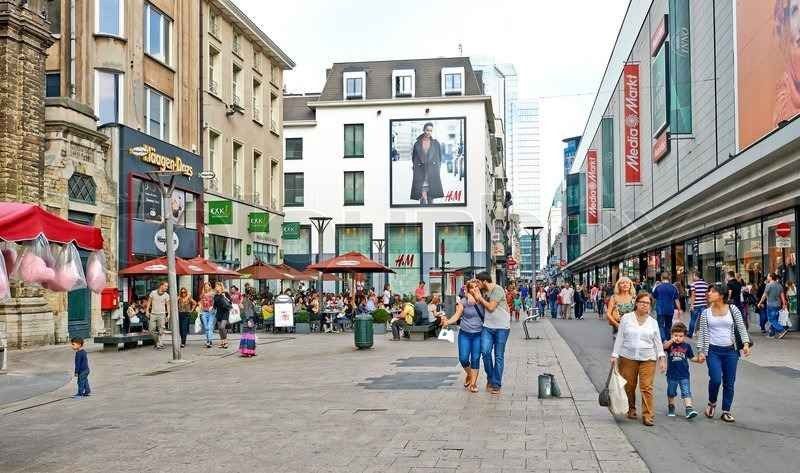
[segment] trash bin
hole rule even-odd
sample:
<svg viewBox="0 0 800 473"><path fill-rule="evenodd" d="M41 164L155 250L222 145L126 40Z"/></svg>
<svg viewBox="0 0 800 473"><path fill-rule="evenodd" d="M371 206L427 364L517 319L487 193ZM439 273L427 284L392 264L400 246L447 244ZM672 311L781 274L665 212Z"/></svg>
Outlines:
<svg viewBox="0 0 800 473"><path fill-rule="evenodd" d="M356 316L354 324L354 337L355 345L358 349L371 348L374 342L373 320L370 314L360 314Z"/></svg>

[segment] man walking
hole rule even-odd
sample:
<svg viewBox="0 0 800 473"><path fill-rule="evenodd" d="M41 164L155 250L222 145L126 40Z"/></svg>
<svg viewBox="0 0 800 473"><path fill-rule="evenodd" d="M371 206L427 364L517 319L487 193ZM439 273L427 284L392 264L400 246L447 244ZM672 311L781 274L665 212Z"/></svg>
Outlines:
<svg viewBox="0 0 800 473"><path fill-rule="evenodd" d="M745 316L744 304L742 302L742 291L743 285L736 276L733 270L727 273L727 279L726 283L727 289L727 302L737 307L742 315Z"/></svg>
<svg viewBox="0 0 800 473"><path fill-rule="evenodd" d="M653 291L653 296L656 302L656 306L657 320L662 341L662 343L672 338L671 331L674 315L679 315L680 311L679 299L679 295L677 290L671 282L670 274L664 271L661 275L661 283L657 284Z"/></svg>
<svg viewBox="0 0 800 473"><path fill-rule="evenodd" d="M504 355L506 343L510 332L510 311L503 288L492 281L490 275L484 271L476 275L482 289L486 294L486 298L477 287L472 289L472 294L478 304L482 305L486 310L481 341L481 348L487 379L487 389L493 394L499 394L502 387L502 379L504 367Z"/></svg>
<svg viewBox="0 0 800 473"><path fill-rule="evenodd" d="M559 290L555 284L551 283L547 291L547 297L552 319L557 318L557 304L556 304L558 296Z"/></svg>
<svg viewBox="0 0 800 473"><path fill-rule="evenodd" d="M572 319L572 308L574 301L574 290L569 282L566 282L563 287L559 294L560 300L560 308L561 314L563 319Z"/></svg>
<svg viewBox="0 0 800 473"><path fill-rule="evenodd" d="M708 307L707 296L709 286L708 283L703 280L699 271L692 271L692 282L690 285L690 292L691 316L688 335L691 339L694 335L699 315Z"/></svg>
<svg viewBox="0 0 800 473"><path fill-rule="evenodd" d="M163 334L165 330L165 322L169 314L169 295L167 292L168 286L168 282L162 282L156 290L151 291L148 298L146 310L149 318L149 327L154 339L155 346L154 348L159 350L164 348L160 338ZM174 326L172 329L175 330Z"/></svg>
<svg viewBox="0 0 800 473"><path fill-rule="evenodd" d="M767 284L764 293L759 302L759 307L763 308L766 302L766 308L767 318L770 324L770 331L769 336L781 339L785 337L788 331L779 321L779 311L786 306L785 301L785 296L781 284L777 281L778 277L775 273L769 273L767 277Z"/></svg>

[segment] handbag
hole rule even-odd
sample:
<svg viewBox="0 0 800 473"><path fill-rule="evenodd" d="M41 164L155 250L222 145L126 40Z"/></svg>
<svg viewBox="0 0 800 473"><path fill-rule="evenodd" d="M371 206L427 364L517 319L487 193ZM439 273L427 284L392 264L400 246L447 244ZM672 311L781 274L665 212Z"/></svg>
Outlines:
<svg viewBox="0 0 800 473"><path fill-rule="evenodd" d="M195 320L194 325L194 334L198 334L202 333L203 329L202 321L202 317L198 315Z"/></svg>
<svg viewBox="0 0 800 473"><path fill-rule="evenodd" d="M784 308L779 311L779 315L778 320L780 324L786 328L790 328L792 325L791 326L791 321L789 317L789 312L788 310Z"/></svg>
<svg viewBox="0 0 800 473"><path fill-rule="evenodd" d="M233 324L237 323L241 321L241 313L240 309L238 305L232 305L232 306L229 312L228 321L229 324Z"/></svg>
<svg viewBox="0 0 800 473"><path fill-rule="evenodd" d="M451 343L455 343L455 335L453 330L451 329L445 329L447 328L440 330L438 337L439 340L445 340L450 342Z"/></svg>
<svg viewBox="0 0 800 473"><path fill-rule="evenodd" d="M601 390L598 396L598 401L600 406L605 407L610 407L610 399L609 384L614 370L613 366L609 371L609 373L603 390Z"/></svg>

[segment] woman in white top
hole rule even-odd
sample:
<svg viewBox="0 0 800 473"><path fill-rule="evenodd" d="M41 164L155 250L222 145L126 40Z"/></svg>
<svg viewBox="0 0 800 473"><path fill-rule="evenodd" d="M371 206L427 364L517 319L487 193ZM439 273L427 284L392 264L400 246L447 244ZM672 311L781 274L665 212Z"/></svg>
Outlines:
<svg viewBox="0 0 800 473"><path fill-rule="evenodd" d="M642 292L635 298L634 311L624 314L619 323L619 329L615 341L611 359L612 365L616 363L620 374L627 380L625 388L629 404L629 409L627 415L628 419L636 419L636 387L638 382L642 398L642 416L643 424L647 426L654 426L653 395L653 382L657 363L662 374L666 371L666 357L664 352L658 325L655 319L650 316L653 300L649 293Z"/></svg>
<svg viewBox="0 0 800 473"><path fill-rule="evenodd" d="M741 313L735 305L726 303L727 291L717 284L709 288L708 297L709 307L700 314L697 348L698 358L701 363L707 361L709 376L709 401L705 413L706 417L713 418L720 386L722 385L723 395L721 420L730 423L736 421L730 412L734 395L734 386L739 356L739 350L737 346L737 332L741 343L741 351L744 356L749 356L752 344L750 339Z"/></svg>

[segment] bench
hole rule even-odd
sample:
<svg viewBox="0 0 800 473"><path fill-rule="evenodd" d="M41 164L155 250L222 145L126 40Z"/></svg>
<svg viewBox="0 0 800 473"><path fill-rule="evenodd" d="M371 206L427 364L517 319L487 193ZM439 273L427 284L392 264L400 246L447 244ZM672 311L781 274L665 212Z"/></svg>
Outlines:
<svg viewBox="0 0 800 473"><path fill-rule="evenodd" d="M413 341L423 341L430 337L437 337L436 333L438 326L436 322L430 322L430 323L419 325L414 325L410 326L405 329L409 334L409 339Z"/></svg>
<svg viewBox="0 0 800 473"><path fill-rule="evenodd" d="M96 343L103 343L103 351L118 351L120 342L123 345L123 349L135 348L139 346L139 342L141 341L143 346L155 344L154 338L152 334L133 333L124 335L120 334L116 335L105 335L95 336L92 340Z"/></svg>

